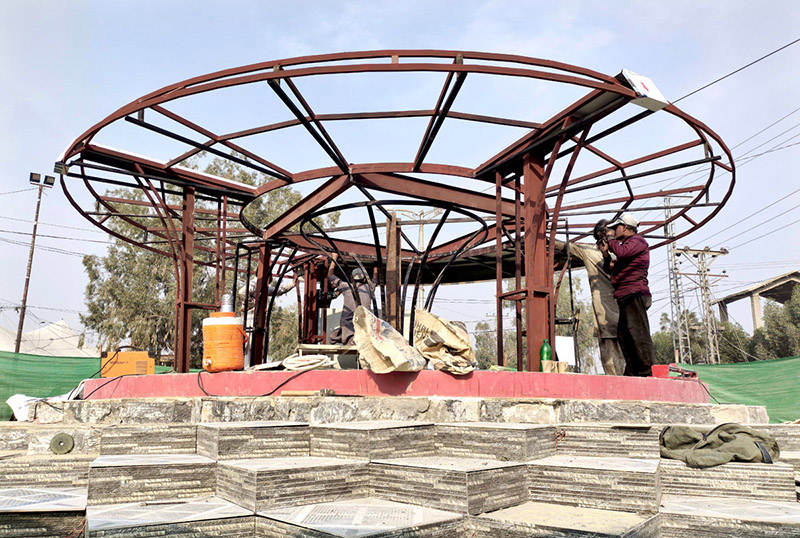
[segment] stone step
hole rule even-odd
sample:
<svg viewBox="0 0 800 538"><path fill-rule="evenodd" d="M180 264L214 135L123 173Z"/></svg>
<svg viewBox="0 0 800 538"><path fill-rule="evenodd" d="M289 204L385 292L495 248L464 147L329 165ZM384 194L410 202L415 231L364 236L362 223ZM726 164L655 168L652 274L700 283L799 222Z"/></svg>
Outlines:
<svg viewBox="0 0 800 538"><path fill-rule="evenodd" d="M215 473L216 461L194 454L157 454L153 455L104 455L97 458L92 462L89 470L88 505L113 504L161 500L180 500L213 496L216 485Z"/></svg>
<svg viewBox="0 0 800 538"><path fill-rule="evenodd" d="M309 456L309 428L307 423L271 421L243 421L241 422L225 422L203 423L197 425L197 453L210 458L219 460Z"/></svg>
<svg viewBox="0 0 800 538"><path fill-rule="evenodd" d="M66 536L77 536L84 524L87 499L86 488L28 488L8 488L0 489L0 535L4 538L62 538Z"/></svg>
<svg viewBox="0 0 800 538"><path fill-rule="evenodd" d="M785 452L782 450L778 461L792 466L795 472L796 473L800 473L800 451L787 451Z"/></svg>
<svg viewBox="0 0 800 538"><path fill-rule="evenodd" d="M183 501L157 501L89 506L86 513L87 527L86 538L160 538L165 536L180 537L202 537L249 538L255 535L255 519L252 512L217 497Z"/></svg>
<svg viewBox="0 0 800 538"><path fill-rule="evenodd" d="M370 487L368 467L366 461L316 457L229 460L218 463L217 476L217 496L253 511L257 511L277 507L325 502L367 496Z"/></svg>
<svg viewBox="0 0 800 538"><path fill-rule="evenodd" d="M532 501L629 512L657 512L661 493L659 477L659 460L623 458L558 455L527 462L528 490Z"/></svg>
<svg viewBox="0 0 800 538"><path fill-rule="evenodd" d="M796 502L783 502L745 499L732 497L692 497L688 495L672 496L665 495L662 499L661 513L662 521L662 538L694 538L700 536L707 538L728 538L732 536L754 538L795 538L800 536L800 504Z"/></svg>
<svg viewBox="0 0 800 538"><path fill-rule="evenodd" d="M370 464L374 496L387 500L422 505L438 509L462 513L477 514L519 504L527 500L525 464L483 459L471 459L433 456L384 460L375 460Z"/></svg>
<svg viewBox="0 0 800 538"><path fill-rule="evenodd" d="M58 456L51 454L49 455L22 455L0 459L0 488L19 487L51 487L56 488L87 487L89 467L98 454L70 454Z"/></svg>
<svg viewBox="0 0 800 538"><path fill-rule="evenodd" d="M590 423L571 423L557 425L557 453L562 454L602 457L619 457L639 459L646 458L660 458L659 441L658 439L662 426L644 423L636 424L616 423L612 424Z"/></svg>
<svg viewBox="0 0 800 538"><path fill-rule="evenodd" d="M104 455L145 454L192 454L196 453L197 425L188 424L157 423L153 424L116 425L108 427L102 430L100 453Z"/></svg>
<svg viewBox="0 0 800 538"><path fill-rule="evenodd" d="M504 461L525 461L554 455L556 450L555 435L555 428L551 425L511 423L468 422L466 423L448 423L436 425L435 446L437 455L447 457L483 458Z"/></svg>
<svg viewBox="0 0 800 538"><path fill-rule="evenodd" d="M84 425L73 425L49 424L28 428L27 441L28 454L32 455L41 454L64 454L58 450L68 450L68 454L97 454L100 450L100 439L102 429Z"/></svg>
<svg viewBox="0 0 800 538"><path fill-rule="evenodd" d="M0 451L26 451L28 442L28 431L31 426L27 423L13 422L0 422Z"/></svg>
<svg viewBox="0 0 800 538"><path fill-rule="evenodd" d="M739 497L753 500L788 501L796 500L794 481L794 471L791 465L779 462L773 464L751 463L730 463L705 469L690 468L680 460L661 459L661 485L663 494L708 497Z"/></svg>
<svg viewBox="0 0 800 538"><path fill-rule="evenodd" d="M755 429L765 431L771 435L777 440L781 453L785 451L794 452L800 452L800 424L790 424L756 424L747 426Z"/></svg>
<svg viewBox="0 0 800 538"><path fill-rule="evenodd" d="M567 538L660 538L660 514L641 514L529 501L523 504L471 518L468 524L469 530L473 532L467 536L477 538L527 538L533 536Z"/></svg>
<svg viewBox="0 0 800 538"><path fill-rule="evenodd" d="M368 536L376 538L383 537L446 538L465 536L464 517L460 514L373 498L361 498L349 500L323 503L258 512L256 523L258 538L307 537L311 538L354 537Z"/></svg>
<svg viewBox="0 0 800 538"><path fill-rule="evenodd" d="M310 455L315 456L370 460L378 459L434 455L434 424L409 421L359 421L316 425L311 428L311 442Z"/></svg>

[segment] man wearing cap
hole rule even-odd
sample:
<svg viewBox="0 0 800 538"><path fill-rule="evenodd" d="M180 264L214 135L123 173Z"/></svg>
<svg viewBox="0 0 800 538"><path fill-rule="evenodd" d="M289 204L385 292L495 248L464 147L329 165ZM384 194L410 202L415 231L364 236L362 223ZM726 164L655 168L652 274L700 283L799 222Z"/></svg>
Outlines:
<svg viewBox="0 0 800 538"><path fill-rule="evenodd" d="M373 286L361 269L357 268L352 271L351 276L354 286L358 294L358 302L349 284L333 274L335 263L329 266L328 278L336 297L343 294L344 302L339 326L331 333L330 339L331 343L352 345L354 338L354 324L353 319L355 310L360 304L372 312ZM338 259L338 255L334 253L331 258Z"/></svg>
<svg viewBox="0 0 800 538"><path fill-rule="evenodd" d="M614 289L614 296L619 306L618 339L626 364L625 375L638 376L650 376L654 357L654 352L647 312L652 303L647 276L650 262L649 247L645 239L637 234L638 222L632 215L626 213L608 225L608 233L606 241L601 241L598 246L603 254L611 275L611 282Z"/></svg>

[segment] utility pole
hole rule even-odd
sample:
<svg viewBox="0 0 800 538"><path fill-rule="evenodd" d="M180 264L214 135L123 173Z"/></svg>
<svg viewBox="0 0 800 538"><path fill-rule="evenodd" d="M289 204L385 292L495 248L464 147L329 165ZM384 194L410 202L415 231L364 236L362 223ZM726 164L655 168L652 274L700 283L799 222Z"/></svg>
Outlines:
<svg viewBox="0 0 800 538"><path fill-rule="evenodd" d="M669 242L668 247L668 274L670 285L670 297L672 337L676 363L692 364L692 356L690 344L690 337L688 323L688 314L685 304L677 251L674 242ZM675 236L675 223L669 220L672 216L671 197L665 197L665 222L664 229L666 238L671 238Z"/></svg>
<svg viewBox="0 0 800 538"><path fill-rule="evenodd" d="M717 275L709 274L709 266L717 257L728 253L727 249L712 250L708 247L701 249L692 249L685 247L679 250L678 254L683 254L697 269L697 274L679 273L690 278L700 287L703 303L705 329L707 341L707 357L706 361L708 364L719 363L719 353L716 323L711 307L710 286L722 278L728 277L725 273ZM718 278L713 282L709 282L709 277Z"/></svg>
<svg viewBox="0 0 800 538"><path fill-rule="evenodd" d="M29 287L31 270L32 266L38 224L38 220L41 202L43 189L52 187L55 181L55 176L45 176L44 181L41 181L41 175L37 173L30 173L30 183L38 186L38 194L32 236L23 293L22 302L20 307L18 328L15 341L15 353L19 353L21 344L21 340L26 312L27 298Z"/></svg>

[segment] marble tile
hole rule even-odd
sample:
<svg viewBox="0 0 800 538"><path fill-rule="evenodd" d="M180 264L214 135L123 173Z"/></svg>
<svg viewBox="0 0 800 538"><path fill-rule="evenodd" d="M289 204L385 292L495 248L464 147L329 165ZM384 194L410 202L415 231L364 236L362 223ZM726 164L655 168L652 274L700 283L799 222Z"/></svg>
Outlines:
<svg viewBox="0 0 800 538"><path fill-rule="evenodd" d="M261 517L299 527L325 533L333 537L346 537L379 536L385 533L446 522L458 521L462 516L459 514L420 506L416 506L367 497L357 499L262 511L257 513ZM264 526L270 525L267 521L258 523ZM413 536L428 536L420 533Z"/></svg>
<svg viewBox="0 0 800 538"><path fill-rule="evenodd" d="M202 499L193 499L182 501L158 501L90 506L87 510L87 527L91 530L137 527L180 522L220 519L249 516L254 513L218 497L211 497Z"/></svg>
<svg viewBox="0 0 800 538"><path fill-rule="evenodd" d="M87 499L87 488L38 488L28 487L26 488L10 488L0 489L0 513L12 512L16 513L23 512L43 512L82 511L86 509Z"/></svg>

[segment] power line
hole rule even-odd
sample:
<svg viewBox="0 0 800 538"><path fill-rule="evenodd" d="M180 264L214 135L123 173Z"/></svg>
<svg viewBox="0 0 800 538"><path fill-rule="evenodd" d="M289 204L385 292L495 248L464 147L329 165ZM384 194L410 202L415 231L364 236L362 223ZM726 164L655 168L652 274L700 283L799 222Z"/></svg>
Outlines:
<svg viewBox="0 0 800 538"><path fill-rule="evenodd" d="M38 188L36 187L32 187L34 188L28 188L19 190L11 191L0 193L0 195L7 195L24 192L35 190Z"/></svg>
<svg viewBox="0 0 800 538"><path fill-rule="evenodd" d="M729 251L733 249L747 244L753 242L766 236L770 235L779 231L795 224L800 223L800 219L791 222L781 227L761 235L757 237L739 244L733 246L728 248Z"/></svg>
<svg viewBox="0 0 800 538"><path fill-rule="evenodd" d="M60 224L44 222L40 221L38 225L50 226L59 228L76 230L81 231L95 233L106 234L106 232L96 229L92 229L80 227L69 226ZM12 217L4 216L0 216L0 219L8 220L26 223L33 223L32 220L16 218Z"/></svg>
<svg viewBox="0 0 800 538"><path fill-rule="evenodd" d="M676 103L709 87L741 71L773 55L799 42L800 42L800 37L791 42L739 68L701 87L687 94L672 103Z"/></svg>
<svg viewBox="0 0 800 538"><path fill-rule="evenodd" d="M77 241L94 243L109 244L114 244L113 242L102 240L95 240L62 236L49 235L37 233L37 237L51 238L55 239ZM7 233L11 234L32 236L33 234L30 232L25 232L9 230L4 230L0 229L0 233Z"/></svg>

